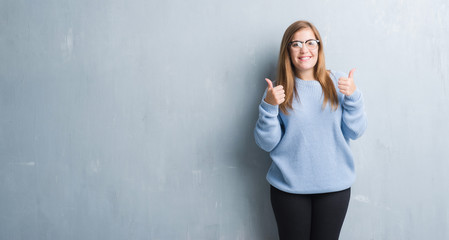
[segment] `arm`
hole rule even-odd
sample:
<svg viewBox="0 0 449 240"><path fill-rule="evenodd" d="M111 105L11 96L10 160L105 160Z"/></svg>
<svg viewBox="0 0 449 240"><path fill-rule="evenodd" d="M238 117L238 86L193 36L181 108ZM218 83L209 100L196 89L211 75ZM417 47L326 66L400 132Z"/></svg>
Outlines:
<svg viewBox="0 0 449 240"><path fill-rule="evenodd" d="M346 138L349 138L354 140L360 137L364 132L367 126L367 121L366 114L364 108L364 103L362 94L360 90L356 89L351 95L345 95L343 99L342 108L342 122L341 126L343 134Z"/></svg>
<svg viewBox="0 0 449 240"><path fill-rule="evenodd" d="M259 147L268 152L272 151L277 145L280 141L282 137L282 129L280 120L278 117L279 109L278 105L272 105L262 100L259 106L259 117L256 123L254 131L254 135L256 143ZM268 91L265 91L263 99L264 99Z"/></svg>
<svg viewBox="0 0 449 240"><path fill-rule="evenodd" d="M365 115L363 97L361 92L355 85L353 77L355 69L352 69L347 77L343 76L339 78L338 83L338 87L340 91L344 96L342 100L342 120L341 127L343 134L345 138L349 138L354 140L361 136L364 132L367 126L366 113Z"/></svg>

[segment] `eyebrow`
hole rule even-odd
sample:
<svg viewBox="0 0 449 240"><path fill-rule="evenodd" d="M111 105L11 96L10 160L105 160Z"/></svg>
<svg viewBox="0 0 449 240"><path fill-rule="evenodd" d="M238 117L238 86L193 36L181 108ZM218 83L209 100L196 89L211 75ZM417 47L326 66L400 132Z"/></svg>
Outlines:
<svg viewBox="0 0 449 240"><path fill-rule="evenodd" d="M303 42L303 43L308 41L311 40L318 40L316 39L309 39L305 41L295 40L290 41L293 42Z"/></svg>

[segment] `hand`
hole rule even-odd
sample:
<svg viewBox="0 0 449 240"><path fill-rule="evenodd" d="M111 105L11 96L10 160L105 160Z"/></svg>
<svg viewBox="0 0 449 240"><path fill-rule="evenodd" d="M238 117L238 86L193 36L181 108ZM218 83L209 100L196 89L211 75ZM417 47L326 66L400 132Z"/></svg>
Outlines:
<svg viewBox="0 0 449 240"><path fill-rule="evenodd" d="M284 102L285 100L285 92L282 85L279 85L275 87L274 88L272 82L270 79L266 78L264 79L268 82L268 87L266 96L264 100L268 103L275 106L280 104Z"/></svg>
<svg viewBox="0 0 449 240"><path fill-rule="evenodd" d="M348 77L340 77L338 81L338 88L339 88L341 93L347 96L350 96L356 89L357 88L355 84L353 79L353 75L355 70L355 68L351 70Z"/></svg>

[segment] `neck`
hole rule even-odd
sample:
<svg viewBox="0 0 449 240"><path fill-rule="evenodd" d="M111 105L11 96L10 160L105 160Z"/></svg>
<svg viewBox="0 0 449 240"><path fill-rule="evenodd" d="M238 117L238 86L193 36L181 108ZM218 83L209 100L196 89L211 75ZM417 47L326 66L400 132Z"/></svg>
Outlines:
<svg viewBox="0 0 449 240"><path fill-rule="evenodd" d="M297 73L297 77L301 79L306 81L310 81L315 80L313 69L310 69L310 70L299 72Z"/></svg>

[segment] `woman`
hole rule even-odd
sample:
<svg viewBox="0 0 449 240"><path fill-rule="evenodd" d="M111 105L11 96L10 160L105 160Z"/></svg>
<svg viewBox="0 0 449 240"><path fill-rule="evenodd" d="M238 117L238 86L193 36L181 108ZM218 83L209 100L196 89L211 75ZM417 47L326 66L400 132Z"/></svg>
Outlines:
<svg viewBox="0 0 449 240"><path fill-rule="evenodd" d="M350 188L355 179L353 158L349 145L350 139L356 139L362 135L367 126L362 95L354 83L354 68L348 75L338 72L326 70L322 40L315 26L306 21L296 21L285 30L280 49L277 74L277 87L267 78L268 87L265 92L259 107L259 116L254 133L257 145L271 154L272 164L266 177L271 186L271 202L278 228L280 240L295 239L338 239L348 206L350 197Z"/></svg>

